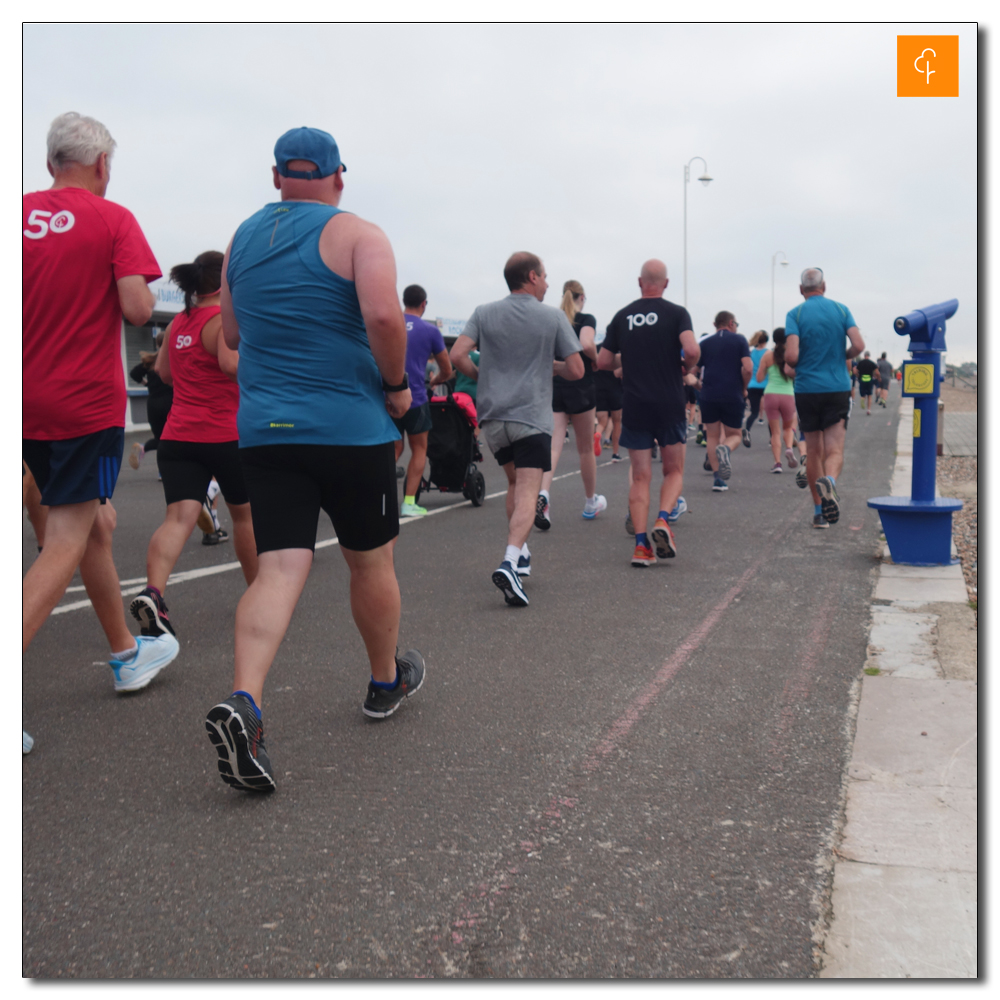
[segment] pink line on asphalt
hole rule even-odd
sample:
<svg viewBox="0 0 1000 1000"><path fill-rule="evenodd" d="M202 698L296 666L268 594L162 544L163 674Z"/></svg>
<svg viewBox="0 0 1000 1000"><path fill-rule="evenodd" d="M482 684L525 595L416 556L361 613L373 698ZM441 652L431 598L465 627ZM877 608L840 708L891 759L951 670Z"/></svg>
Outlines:
<svg viewBox="0 0 1000 1000"><path fill-rule="evenodd" d="M705 640L713 628L739 595L757 575L779 540L787 536L788 524L782 524L765 545L757 559L741 576L642 689L582 762L581 767L586 774L592 774L622 742L642 715ZM474 928L492 915L495 903L512 888L510 876L520 874L520 867L501 863L471 892L466 893L456 901L457 916L450 922L450 944L457 947L465 942L460 929ZM578 798L559 793L552 796L531 827L527 839L520 840L518 846L526 859L534 858L544 847L546 835L556 831L565 823L569 813L579 802ZM443 929L441 934L431 935L431 945L444 960L449 941ZM806 505L804 501L797 505L792 517L797 517Z"/></svg>

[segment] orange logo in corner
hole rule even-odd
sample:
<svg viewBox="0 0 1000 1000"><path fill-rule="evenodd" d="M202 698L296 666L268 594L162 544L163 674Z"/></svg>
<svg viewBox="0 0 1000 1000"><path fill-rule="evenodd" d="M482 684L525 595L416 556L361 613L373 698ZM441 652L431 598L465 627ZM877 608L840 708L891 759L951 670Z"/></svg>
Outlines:
<svg viewBox="0 0 1000 1000"><path fill-rule="evenodd" d="M897 35L897 97L959 97L959 35Z"/></svg>

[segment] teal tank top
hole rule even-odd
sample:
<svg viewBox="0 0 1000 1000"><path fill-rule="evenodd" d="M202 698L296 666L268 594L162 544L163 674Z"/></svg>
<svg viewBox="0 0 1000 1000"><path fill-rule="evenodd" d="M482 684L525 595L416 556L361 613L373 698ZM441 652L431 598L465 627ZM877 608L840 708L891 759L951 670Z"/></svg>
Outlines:
<svg viewBox="0 0 1000 1000"><path fill-rule="evenodd" d="M318 244L324 225L341 210L328 205L287 201L267 205L243 223L234 236L226 274L240 331L238 428L241 448L273 444L374 445L400 439L399 434L385 408L381 376L371 351L354 283L334 274L321 260Z"/></svg>

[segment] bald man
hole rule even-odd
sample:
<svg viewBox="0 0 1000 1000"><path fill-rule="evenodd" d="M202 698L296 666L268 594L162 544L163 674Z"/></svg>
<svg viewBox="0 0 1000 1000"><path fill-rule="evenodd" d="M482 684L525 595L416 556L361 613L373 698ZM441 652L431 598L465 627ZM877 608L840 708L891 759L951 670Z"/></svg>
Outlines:
<svg viewBox="0 0 1000 1000"><path fill-rule="evenodd" d="M636 533L636 546L631 565L639 568L655 565L657 558L676 557L677 548L670 522L686 507L681 496L687 428L683 374L696 366L701 355L687 310L662 298L669 282L665 263L653 258L642 265L638 282L642 296L618 312L610 323L598 357L598 369L609 371L622 367L623 400L621 444L629 450L632 478L629 495L630 516ZM657 443L661 449L663 477L659 500L659 514L651 531L652 545L646 534L652 473L652 450Z"/></svg>

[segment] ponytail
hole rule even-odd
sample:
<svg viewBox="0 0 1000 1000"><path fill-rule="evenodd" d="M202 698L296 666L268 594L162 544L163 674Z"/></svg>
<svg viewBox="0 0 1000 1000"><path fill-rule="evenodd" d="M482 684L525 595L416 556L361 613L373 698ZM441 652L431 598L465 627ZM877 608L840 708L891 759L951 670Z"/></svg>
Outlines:
<svg viewBox="0 0 1000 1000"><path fill-rule="evenodd" d="M577 280L569 280L564 283L563 290L563 296L560 307L568 319L571 325L574 324L576 316L580 309L576 303L576 299L584 294L583 286Z"/></svg>
<svg viewBox="0 0 1000 1000"><path fill-rule="evenodd" d="M176 265L170 270L170 278L185 294L185 315L189 315L195 296L211 294L217 292L221 286L221 277L224 255L217 251L208 251L201 254L191 263Z"/></svg>

